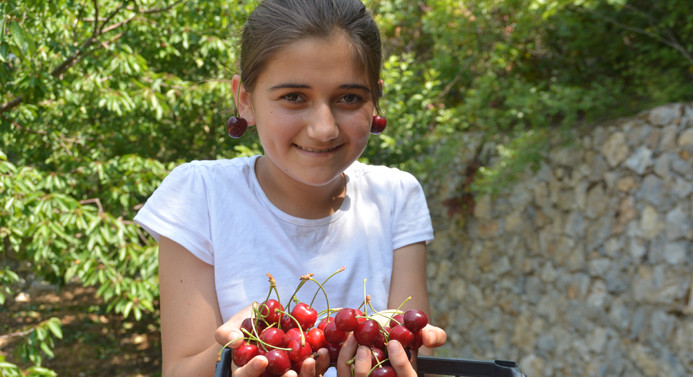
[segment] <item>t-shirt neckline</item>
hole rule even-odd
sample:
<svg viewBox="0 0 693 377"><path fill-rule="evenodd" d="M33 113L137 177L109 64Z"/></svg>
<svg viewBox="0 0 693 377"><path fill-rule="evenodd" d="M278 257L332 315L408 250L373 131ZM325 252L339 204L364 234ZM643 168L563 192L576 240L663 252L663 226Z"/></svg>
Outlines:
<svg viewBox="0 0 693 377"><path fill-rule="evenodd" d="M340 218L344 213L350 204L350 182L349 175L345 171L346 187L345 197L340 207L336 212L326 217L318 219L307 219L291 215L283 211L271 202L262 188L257 177L255 170L255 164L262 155L256 155L250 162L250 181L254 191L257 196L259 201L268 208L273 215L285 222L300 226L323 226L333 222Z"/></svg>

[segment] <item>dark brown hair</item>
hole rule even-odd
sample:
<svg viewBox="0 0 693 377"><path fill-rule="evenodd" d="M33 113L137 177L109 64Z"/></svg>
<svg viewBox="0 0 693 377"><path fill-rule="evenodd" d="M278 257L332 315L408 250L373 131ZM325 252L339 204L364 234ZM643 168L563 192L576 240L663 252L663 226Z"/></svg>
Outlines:
<svg viewBox="0 0 693 377"><path fill-rule="evenodd" d="M258 77L275 52L288 44L307 37L327 37L336 31L344 32L352 44L356 64L364 68L374 102L377 110L381 92L379 83L382 58L380 34L377 26L361 0L264 0L253 10L244 27L241 38L241 54L240 61L241 79L248 91L252 92Z"/></svg>

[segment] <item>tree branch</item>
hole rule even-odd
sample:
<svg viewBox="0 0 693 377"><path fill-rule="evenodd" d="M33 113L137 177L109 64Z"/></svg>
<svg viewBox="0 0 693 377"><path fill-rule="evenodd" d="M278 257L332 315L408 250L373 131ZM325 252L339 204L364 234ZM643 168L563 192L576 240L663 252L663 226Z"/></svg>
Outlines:
<svg viewBox="0 0 693 377"><path fill-rule="evenodd" d="M578 11L587 12L600 19L628 31L647 36L679 51L689 63L693 64L693 57L671 32L668 28L664 29L669 39L666 38L659 34L655 33L633 26L625 24L611 17L606 16L595 11L582 8L573 8ZM661 30L653 21L649 16L650 25L652 25L655 30ZM638 13L642 13L639 10ZM633 10L632 6L630 9Z"/></svg>
<svg viewBox="0 0 693 377"><path fill-rule="evenodd" d="M99 19L98 0L93 0L95 11L95 18L94 29L91 35L81 44L77 50L54 69L49 74L55 78L59 77L71 67L79 61L98 40L102 35L129 23L138 18L140 14L153 14L165 12L182 3L188 0L178 0L167 7L150 9L140 10L137 15L122 21L113 24L107 27L106 26L130 1L124 1L121 5L108 15L104 21L99 25ZM10 111L24 101L24 96L20 94L11 100L1 105L0 106L0 114Z"/></svg>

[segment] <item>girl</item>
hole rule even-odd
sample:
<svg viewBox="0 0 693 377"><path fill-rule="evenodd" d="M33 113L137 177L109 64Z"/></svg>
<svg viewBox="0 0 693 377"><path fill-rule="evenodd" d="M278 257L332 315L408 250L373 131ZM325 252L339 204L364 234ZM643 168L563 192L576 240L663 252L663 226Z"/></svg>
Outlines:
<svg viewBox="0 0 693 377"><path fill-rule="evenodd" d="M240 75L233 76L232 85L240 117L234 117L235 125L255 125L265 153L260 156L212 161L196 161L176 167L137 214L135 220L159 241L163 376L212 376L220 345L241 337L239 321L248 316L248 304L265 300L268 290L267 272L274 276L281 299L287 301L303 274L314 273L318 282L344 265L346 270L333 278L326 287L332 307L358 307L363 300L364 283L376 309L395 308L411 296L405 307L430 311L426 286L425 245L434 236L422 188L412 175L390 168L366 165L357 161L366 146L371 131L378 133L381 121L372 122L379 112L381 49L378 28L360 0L262 0L246 22L241 41ZM336 368L338 375L364 377L371 368L369 352L350 337L342 348ZM412 377L416 374L399 344L393 341L389 346L392 363L399 377ZM300 377L321 376L330 366L326 349L322 349L317 359L306 359L300 371ZM268 361L260 355L234 374L240 377L255 377L261 374ZM424 330L424 346L435 347L445 342L445 332L431 325ZM315 290L303 289L297 298L309 302ZM344 362L357 356L353 368ZM313 305L321 311L326 305L318 301ZM296 376L291 370L284 377Z"/></svg>

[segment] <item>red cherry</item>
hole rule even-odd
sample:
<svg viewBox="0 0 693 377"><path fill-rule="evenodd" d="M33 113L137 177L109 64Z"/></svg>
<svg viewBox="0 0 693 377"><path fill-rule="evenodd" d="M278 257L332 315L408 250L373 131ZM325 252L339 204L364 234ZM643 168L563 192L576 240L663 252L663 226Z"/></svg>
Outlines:
<svg viewBox="0 0 693 377"><path fill-rule="evenodd" d="M408 347L414 338L414 334L408 328L403 325L399 325L391 328L389 332L389 340L396 340L400 342L403 347Z"/></svg>
<svg viewBox="0 0 693 377"><path fill-rule="evenodd" d="M418 330L418 332L413 333L414 336L412 341L409 346L409 349L415 351L419 349L423 344L422 336L422 332Z"/></svg>
<svg viewBox="0 0 693 377"><path fill-rule="evenodd" d="M391 366L383 366L375 368L370 374L369 377L396 377L394 370Z"/></svg>
<svg viewBox="0 0 693 377"><path fill-rule="evenodd" d="M248 318L244 319L241 325L241 329L246 331L251 334L253 334L256 336L260 333L267 327L265 323L262 321L256 321L258 322L254 324L252 323L254 322L252 318ZM253 329L253 325L254 325L256 330L254 333ZM244 334L245 336L245 331Z"/></svg>
<svg viewBox="0 0 693 377"><path fill-rule="evenodd" d="M377 135L383 132L386 127L387 123L386 118L383 117L379 115L373 117L371 128L371 133L375 135Z"/></svg>
<svg viewBox="0 0 693 377"><path fill-rule="evenodd" d="M264 330L260 335L260 340L263 342L275 347L283 347L285 338L285 333L280 329L273 327L271 327Z"/></svg>
<svg viewBox="0 0 693 377"><path fill-rule="evenodd" d="M287 348L290 348L289 355L290 358L293 362L300 363L311 355L313 351L309 343L304 343L302 346L300 340L292 340L287 346Z"/></svg>
<svg viewBox="0 0 693 377"><path fill-rule="evenodd" d="M426 315L423 311L416 309L410 309L405 312L403 317L404 319L404 325L413 332L415 333L425 327L428 323L428 319Z"/></svg>
<svg viewBox="0 0 693 377"><path fill-rule="evenodd" d="M283 315L280 321L281 323L281 328L285 331L287 331L294 328L299 328L291 315Z"/></svg>
<svg viewBox="0 0 693 377"><path fill-rule="evenodd" d="M368 346L372 346L377 342L380 331L380 326L375 320L369 319L358 323L356 330L354 330L354 336L357 341L360 345Z"/></svg>
<svg viewBox="0 0 693 377"><path fill-rule="evenodd" d="M344 308L339 310L335 316L335 322L338 329L345 332L350 332L355 330L358 324L356 317L356 313L354 309L348 308Z"/></svg>
<svg viewBox="0 0 693 377"><path fill-rule="evenodd" d="M384 349L386 347L385 345L386 339L384 333L382 332L389 333L389 327L386 327L382 329L384 330L382 331L378 331L378 336L376 341L373 345L373 347L382 348Z"/></svg>
<svg viewBox="0 0 693 377"><path fill-rule="evenodd" d="M305 335L307 342L311 345L312 349L316 352L321 348L323 348L327 342L324 335L324 331L318 328L314 328L309 330Z"/></svg>
<svg viewBox="0 0 693 377"><path fill-rule="evenodd" d="M324 331L324 329L327 324L328 323L334 320L334 318L332 317L326 317L320 320L317 326L317 328L318 328Z"/></svg>
<svg viewBox="0 0 693 377"><path fill-rule="evenodd" d="M248 127L247 122L244 118L240 117L233 116L228 119L227 124L227 132L229 136L233 138L237 138L241 137Z"/></svg>
<svg viewBox="0 0 693 377"><path fill-rule="evenodd" d="M306 330L312 327L315 323L317 319L317 312L315 309L304 303L299 303L292 309L291 314L296 320L298 322L302 329Z"/></svg>
<svg viewBox="0 0 693 377"><path fill-rule="evenodd" d="M270 299L260 305L260 313L265 319L269 324L279 324L283 315L282 312L284 309L282 305L278 301L273 299Z"/></svg>
<svg viewBox="0 0 693 377"><path fill-rule="evenodd" d="M253 357L257 356L259 352L257 346L247 343L243 343L242 345L233 351L233 362L239 367L246 365Z"/></svg>
<svg viewBox="0 0 693 377"><path fill-rule="evenodd" d="M371 347L371 366L374 366L388 358L387 355L383 348L375 347ZM382 364L380 365L384 365L386 364Z"/></svg>
<svg viewBox="0 0 693 377"><path fill-rule="evenodd" d="M286 345L288 345L291 341L296 340L300 342L302 337L301 330L298 328L294 328L290 329L285 332L284 343Z"/></svg>
<svg viewBox="0 0 693 377"><path fill-rule="evenodd" d="M354 309L354 313L357 319L357 322L362 322L368 319L368 318L365 317L363 312L362 311L358 309Z"/></svg>
<svg viewBox="0 0 693 377"><path fill-rule="evenodd" d="M266 370L270 373L274 375L279 376L283 374L288 371L291 367L291 361L288 352L283 350L277 349L272 349L264 355L268 360L268 364Z"/></svg>
<svg viewBox="0 0 693 377"><path fill-rule="evenodd" d="M342 346L341 344L332 343L328 343L324 346L328 351L330 358L331 363L336 363L338 359L338 356Z"/></svg>
<svg viewBox="0 0 693 377"><path fill-rule="evenodd" d="M403 324L404 320L404 315L405 314L401 313L393 316L389 323L389 326L392 327Z"/></svg>
<svg viewBox="0 0 693 377"><path fill-rule="evenodd" d="M336 321L331 321L325 326L324 333L325 338L328 343L339 344L343 342L347 339L348 333L343 331L339 330L336 325Z"/></svg>

